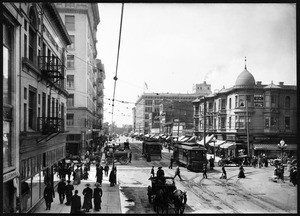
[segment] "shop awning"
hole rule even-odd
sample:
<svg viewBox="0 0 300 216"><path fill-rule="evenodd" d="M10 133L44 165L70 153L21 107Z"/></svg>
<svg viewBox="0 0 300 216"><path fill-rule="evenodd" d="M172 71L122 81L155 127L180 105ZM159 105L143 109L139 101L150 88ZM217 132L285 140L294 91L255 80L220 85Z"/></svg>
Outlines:
<svg viewBox="0 0 300 216"><path fill-rule="evenodd" d="M212 141L208 144L212 147L217 147L225 143L227 141L221 140L217 140L214 142Z"/></svg>
<svg viewBox="0 0 300 216"><path fill-rule="evenodd" d="M254 151L255 150L281 150L278 146L278 144L253 144ZM297 144L287 144L287 147L283 150L297 150Z"/></svg>
<svg viewBox="0 0 300 216"><path fill-rule="evenodd" d="M230 142L228 141L223 144L221 146L220 144L220 148L226 149L231 148L235 148L236 144L235 142Z"/></svg>
<svg viewBox="0 0 300 216"><path fill-rule="evenodd" d="M205 142L207 143L211 141L211 139L214 137L214 133L213 135L209 135L211 136L207 135L206 138ZM204 141L204 139L203 139L199 142L198 143L198 144L203 145Z"/></svg>

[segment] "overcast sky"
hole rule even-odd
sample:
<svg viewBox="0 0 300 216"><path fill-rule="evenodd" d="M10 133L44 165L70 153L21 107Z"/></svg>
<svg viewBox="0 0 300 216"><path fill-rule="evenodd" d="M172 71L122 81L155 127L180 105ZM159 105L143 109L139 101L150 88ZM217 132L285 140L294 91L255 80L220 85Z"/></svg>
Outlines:
<svg viewBox="0 0 300 216"><path fill-rule="evenodd" d="M264 84L283 82L289 85L296 85L296 9L295 4L173 4L145 4L125 3L124 7L118 71L118 79L116 88L115 99L128 102L136 102L138 98L143 92L174 93L192 93L193 84L206 82L212 85L212 89L230 88L234 85L237 77L244 70L245 60L247 56L247 69L254 77L256 81L260 81ZM115 76L122 4L118 3L99 3L100 23L97 29L97 44L98 58L102 60L105 68L106 76L104 94L104 121L111 123L112 119L111 113L112 109L111 102L113 95L114 82L113 77ZM113 119L118 125L127 124L132 124L132 108L135 104L115 102L114 115Z"/></svg>

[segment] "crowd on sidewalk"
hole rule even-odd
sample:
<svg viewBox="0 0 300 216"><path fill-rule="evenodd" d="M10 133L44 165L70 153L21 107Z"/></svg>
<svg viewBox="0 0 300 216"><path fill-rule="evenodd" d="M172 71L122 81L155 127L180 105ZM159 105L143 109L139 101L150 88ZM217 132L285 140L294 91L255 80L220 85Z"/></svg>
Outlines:
<svg viewBox="0 0 300 216"><path fill-rule="evenodd" d="M84 163L73 164L71 165L66 164L62 164L58 173L60 180L57 186L57 191L59 198L59 203L65 205L70 206L70 213L72 214L88 212L94 207L94 211L100 211L101 207L102 197L103 194L102 187L103 174L104 175L109 178L110 186L112 187L116 185L116 180L117 170L114 164L109 175L109 171L110 169L108 163L103 167L100 160L96 161L95 189L92 189L90 183L86 183L85 187L82 191L74 190L74 185L80 185L82 179L87 180L89 177L89 173L91 164L90 162L88 152L85 156L86 161L85 159ZM48 181L44 190L44 198L46 206L46 210L51 210L51 205L55 197L55 193L53 185ZM83 197L83 204L81 197L81 192ZM71 176L74 178L71 180ZM73 179L73 184L71 183ZM64 204L65 198L66 202ZM68 177L68 180L65 179Z"/></svg>

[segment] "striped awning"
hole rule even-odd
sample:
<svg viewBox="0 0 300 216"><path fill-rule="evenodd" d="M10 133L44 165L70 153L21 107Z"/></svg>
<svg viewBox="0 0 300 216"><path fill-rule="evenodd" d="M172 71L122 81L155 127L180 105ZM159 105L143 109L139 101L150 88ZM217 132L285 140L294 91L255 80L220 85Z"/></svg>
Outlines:
<svg viewBox="0 0 300 216"><path fill-rule="evenodd" d="M279 149L278 144L253 144L253 149L256 150L280 150L280 147ZM287 144L287 147L283 149L286 150L297 150L297 144Z"/></svg>
<svg viewBox="0 0 300 216"><path fill-rule="evenodd" d="M217 147L225 143L227 141L221 140L216 140L215 142L211 141L209 143L210 146L213 147Z"/></svg>
<svg viewBox="0 0 300 216"><path fill-rule="evenodd" d="M226 149L231 148L235 148L236 147L236 143L234 142L227 141L227 142L221 145L220 144L220 148Z"/></svg>

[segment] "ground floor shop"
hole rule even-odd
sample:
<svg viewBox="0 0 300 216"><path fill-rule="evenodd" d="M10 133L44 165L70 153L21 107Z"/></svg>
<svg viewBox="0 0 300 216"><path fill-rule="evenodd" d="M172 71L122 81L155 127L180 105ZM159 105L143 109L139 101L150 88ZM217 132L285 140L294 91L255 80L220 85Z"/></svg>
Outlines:
<svg viewBox="0 0 300 216"><path fill-rule="evenodd" d="M18 181L19 177L16 170L13 170L3 175L3 185L2 189L3 197L3 213L14 213L19 211L19 200Z"/></svg>
<svg viewBox="0 0 300 216"><path fill-rule="evenodd" d="M44 152L36 151L38 153L28 157L24 157L20 162L20 212L23 213L29 212L34 206L38 204L43 197L44 188L46 187L46 183L50 182L54 186L58 183L59 179L57 172L57 164L65 158L65 145L62 145L55 148L53 148Z"/></svg>

